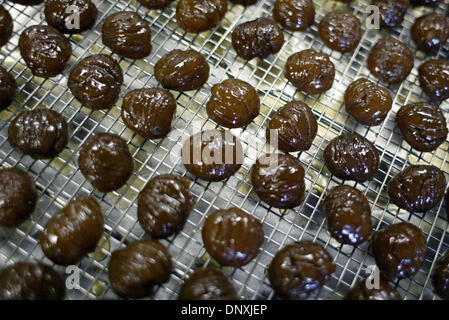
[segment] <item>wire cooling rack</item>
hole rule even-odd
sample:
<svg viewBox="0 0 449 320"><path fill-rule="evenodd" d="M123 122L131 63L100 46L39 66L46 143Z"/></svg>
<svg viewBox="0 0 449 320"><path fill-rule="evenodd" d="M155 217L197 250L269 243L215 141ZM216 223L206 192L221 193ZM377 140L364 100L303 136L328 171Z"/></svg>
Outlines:
<svg viewBox="0 0 449 320"><path fill-rule="evenodd" d="M420 227L427 237L429 249L426 260L418 273L413 278L394 283L404 299L437 299L431 284L431 270L436 258L449 247L448 222L441 204L424 214L409 213L389 203L386 186L392 176L409 165L417 163L433 164L449 175L449 165L447 161L448 140L432 153L419 153L404 142L394 124L394 116L401 105L426 99L417 82L417 68L427 57L418 51L410 39L409 30L415 18L431 10L427 8L410 8L401 28L389 31L368 30L363 26L363 37L353 54L342 54L326 48L317 35L317 24L325 14L335 9L347 7L363 22L368 1L360 0L348 5L332 0L314 0L317 14L314 25L305 32L285 32L285 44L280 52L262 61L255 59L247 62L237 57L231 45L231 32L237 24L263 16L271 16L273 1L260 0L254 5L247 8L229 3L228 11L219 26L212 30L198 34L186 33L176 25L175 2L163 10L148 10L135 1L93 0L100 12L94 29L70 37L74 53L62 75L49 79L34 77L21 59L17 44L20 33L27 26L44 23L43 5L27 7L7 2L2 4L14 17L14 34L8 43L0 49L0 62L16 77L19 88L16 98L8 109L0 113L0 163L6 167L14 166L25 170L35 179L40 196L37 208L29 220L16 229L0 229L0 262L2 266L18 261L42 261L51 264L39 247L39 235L49 218L75 196L90 195L99 200L106 216L104 235L96 250L80 261L80 288L67 291L68 299L118 298L108 285L107 264L112 251L146 235L137 222L136 196L149 179L158 174L171 172L186 176L194 181L190 190L198 200L183 230L161 242L167 246L173 258L174 270L168 283L155 287L149 299L176 299L182 282L194 269L206 266L219 267L207 254L203 246L200 233L205 217L216 209L237 206L264 222L265 239L261 253L250 263L242 268L220 268L230 279L241 297L245 299L273 299L274 295L265 273L266 268L277 251L287 244L300 239L313 240L325 246L337 265L336 273L312 299L341 299L356 281L367 276L365 269L375 263L367 242L357 247L342 246L329 236L320 204L327 189L343 182L330 174L323 164L323 150L330 140L344 132L357 132L374 142L380 153L381 161L379 170L374 179L364 184L347 182L365 193L371 204L374 228L400 221L408 221ZM177 110L171 133L163 139L146 140L127 129L120 117L121 98L109 111L92 111L81 106L67 88L67 77L78 60L96 53L112 54L101 41L101 27L105 17L119 10L137 11L151 26L153 50L147 58L138 60L125 59L113 54L122 67L125 79L121 96L131 89L158 86L153 74L154 64L169 50L192 48L205 55L212 68L208 82L201 90L176 93ZM179 150L194 128L210 129L218 126L207 117L205 106L212 85L227 78L238 78L248 81L257 89L261 100L260 115L247 128L231 130L242 139L246 159L239 172L226 181L210 183L197 179L187 172L181 162ZM252 189L249 174L251 166L263 151L265 128L273 112L292 99L304 100L311 108L318 120L318 133L309 151L295 154L306 169L307 190L303 204L291 210L278 210L260 202ZM343 96L345 88L355 79L364 76L376 81L366 69L366 55L377 40L389 34L407 43L415 52L415 68L402 84L389 87L394 99L393 108L382 125L369 128L358 124L344 111ZM127 140L135 162L135 169L127 184L117 191L106 194L95 191L78 170L77 159L81 145L95 132L114 132ZM21 110L47 107L59 112L68 120L71 134L70 141L64 151L52 160L35 160L13 151L7 140L8 124ZM336 67L336 75L332 89L318 96L303 95L287 82L283 74L284 64L291 53L309 48L329 54ZM445 58L449 57L447 45L434 56ZM449 102L443 102L440 106L446 115L449 108ZM435 11L444 12L448 4L443 4ZM54 266L62 275L66 268Z"/></svg>

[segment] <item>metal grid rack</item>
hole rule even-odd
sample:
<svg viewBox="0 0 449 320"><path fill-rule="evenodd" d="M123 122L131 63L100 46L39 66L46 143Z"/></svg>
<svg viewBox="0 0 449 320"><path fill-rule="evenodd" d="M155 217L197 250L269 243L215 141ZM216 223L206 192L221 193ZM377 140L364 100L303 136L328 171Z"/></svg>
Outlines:
<svg viewBox="0 0 449 320"><path fill-rule="evenodd" d="M17 44L20 33L27 26L44 23L43 6L27 7L6 2L2 3L14 18L14 35L0 50L0 61L16 78L20 90L11 106L0 114L0 164L5 167L14 166L24 169L35 178L40 195L37 208L28 221L14 229L0 229L0 261L2 266L18 261L44 261L51 264L39 247L39 235L49 218L72 198L79 195L90 195L99 200L106 216L104 236L96 250L80 262L80 290L68 290L68 299L118 298L108 286L107 264L112 251L146 235L136 219L136 200L138 193L153 175L170 172L185 175L194 181L190 189L197 199L197 203L182 231L162 242L172 255L175 268L168 283L155 287L151 299L176 299L181 283L196 268L204 266L220 267L205 253L200 233L205 216L217 209L236 205L264 222L265 240L261 253L249 264L242 268L222 267L243 299L272 299L274 295L264 272L275 253L286 244L301 239L314 240L324 245L333 257L337 267L335 274L312 299L341 299L356 280L366 276L364 268L375 263L367 242L357 247L342 246L329 236L320 204L327 189L343 181L331 176L321 159L324 148L331 139L344 132L357 132L374 142L380 153L381 162L379 171L373 180L362 184L349 183L365 193L371 204L374 228L400 221L409 221L420 227L427 237L429 248L427 258L420 271L412 278L395 283L404 299L438 299L433 291L430 276L434 261L449 245L448 223L442 205L424 214L409 213L389 203L386 186L391 177L410 164L419 163L434 164L449 175L449 164L446 160L449 143L445 142L433 153L419 153L404 142L394 124L394 116L401 105L426 99L417 83L417 66L428 57L415 49L408 32L416 17L431 9L410 7L401 28L389 31L363 30L363 38L352 55L335 52L324 46L317 34L317 24L325 14L338 8L348 7L363 21L368 0L360 0L348 5L332 0L314 0L317 14L314 25L305 32L285 32L286 41L280 52L262 61L256 59L246 62L236 56L231 44L230 35L236 24L263 16L271 16L273 0L262 0L247 8L229 3L228 11L220 25L213 30L197 34L186 33L176 25L174 2L163 11L146 9L134 0L93 0L100 10L95 28L78 35L69 36L73 49L72 57L62 75L49 79L34 77L21 59ZM121 98L109 111L92 111L81 106L67 88L67 77L76 62L89 55L97 53L112 54L101 42L101 27L105 17L119 10L135 10L151 25L153 50L147 58L139 60L124 59L114 54L123 69L125 79L121 97L130 89L158 86L153 74L154 66L161 56L175 48L193 48L205 55L212 68L208 82L201 90L175 94L177 101L177 110L171 133L164 139L146 140L127 129L120 117ZM196 179L186 171L180 160L179 150L194 126L205 129L218 127L207 116L204 105L208 98L213 84L234 76L249 82L258 90L261 101L260 115L247 128L231 130L242 139L246 159L239 172L226 181L211 183ZM291 210L277 210L260 201L252 190L249 174L251 166L262 152L266 124L274 111L292 99L303 100L311 107L319 123L318 134L310 150L296 154L306 170L307 190L303 204ZM416 53L415 67L403 84L389 88L394 98L393 108L383 125L369 128L358 124L344 111L343 96L345 88L355 79L362 76L373 79L366 67L366 56L373 44L381 37L390 34L408 44ZM95 191L78 170L77 158L80 147L93 132L115 132L127 140L135 162L135 170L127 184L117 191L106 194ZM7 140L8 123L22 110L46 107L59 112L68 120L71 134L70 142L63 152L52 160L34 160L12 150ZM319 96L303 95L287 82L283 74L284 63L290 54L310 47L329 54L336 67L336 76L332 89ZM436 54L444 59L449 57L447 45ZM444 102L440 106L447 114L449 103ZM436 11L443 12L447 4L442 4ZM65 268L53 266L64 275Z"/></svg>

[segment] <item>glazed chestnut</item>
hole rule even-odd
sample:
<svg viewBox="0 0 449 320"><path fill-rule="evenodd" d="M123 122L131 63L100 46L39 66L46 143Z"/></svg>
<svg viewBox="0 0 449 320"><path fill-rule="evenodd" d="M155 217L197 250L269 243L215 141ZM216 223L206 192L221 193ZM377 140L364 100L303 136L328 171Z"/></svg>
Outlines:
<svg viewBox="0 0 449 320"><path fill-rule="evenodd" d="M372 241L372 248L376 263L379 268L386 276L391 277L405 278L413 276L418 271L425 259L427 251L427 244L426 239L422 231L417 227L407 222L402 222L390 225L382 228L373 234Z"/></svg>
<svg viewBox="0 0 449 320"><path fill-rule="evenodd" d="M108 273L110 285L115 292L121 296L132 298L140 298L148 295L151 291L153 285L164 283L168 281L172 267L171 257L167 249L156 240L143 239L131 243L125 248L116 250L112 252L108 267Z"/></svg>
<svg viewBox="0 0 449 320"><path fill-rule="evenodd" d="M380 15L380 26L383 28L395 28L401 26L405 15L408 9L410 4L410 0L373 0L372 4L378 7Z"/></svg>
<svg viewBox="0 0 449 320"><path fill-rule="evenodd" d="M434 13L430 13L425 15L418 18L413 25L411 29L411 36L418 48L424 51L430 51L434 49L437 49L442 46L446 43L449 37L449 18L445 15Z"/></svg>
<svg viewBox="0 0 449 320"><path fill-rule="evenodd" d="M121 86L123 82L123 74L119 64L111 57L101 54L96 54L83 59L77 64L70 74L68 81L68 86L75 98L81 102L85 106L94 110L111 108L117 100L119 96Z"/></svg>
<svg viewBox="0 0 449 320"><path fill-rule="evenodd" d="M304 31L313 24L315 16L315 8L312 0L276 0L274 4L273 11L273 16L276 21L284 28L288 30L295 31Z"/></svg>
<svg viewBox="0 0 449 320"><path fill-rule="evenodd" d="M213 28L218 25L224 16L227 10L227 0L179 0L176 9L176 17L178 25L187 32L199 33Z"/></svg>
<svg viewBox="0 0 449 320"><path fill-rule="evenodd" d="M127 142L117 135L110 133L97 133L89 138L81 147L78 162L80 170L86 179L97 189L101 192L109 192L118 189L124 185L131 175L134 167L133 160L128 148Z"/></svg>
<svg viewBox="0 0 449 320"><path fill-rule="evenodd" d="M143 6L149 9L163 9L168 6L170 5L173 0L138 0L139 3Z"/></svg>
<svg viewBox="0 0 449 320"><path fill-rule="evenodd" d="M423 152L429 152L437 149L439 145L445 142L448 133L447 124L443 113L437 106L424 102L406 105L400 108L396 116L396 123L403 137L413 148Z"/></svg>
<svg viewBox="0 0 449 320"><path fill-rule="evenodd" d="M325 149L324 154L324 162L329 171L338 178L344 180L352 180L358 182L363 182L369 180L374 177L378 170L379 164L380 163L379 154L375 146L370 141L356 133L350 133L341 135L332 140Z"/></svg>
<svg viewBox="0 0 449 320"><path fill-rule="evenodd" d="M164 174L153 178L148 182L138 196L138 221L146 232L153 238L163 238L167 237L181 229L185 223L191 210L195 203L194 198L189 191L191 181L181 176L170 174Z"/></svg>
<svg viewBox="0 0 449 320"><path fill-rule="evenodd" d="M402 82L410 73L414 64L414 56L410 49L402 42L389 36L387 36L379 40L371 49L367 60L368 68L373 75L381 81L390 84L396 84Z"/></svg>
<svg viewBox="0 0 449 320"><path fill-rule="evenodd" d="M211 257L223 266L241 267L249 263L258 253L264 239L264 232L262 223L257 219L243 211L235 207L231 208L217 210L206 218L202 231L202 237L205 248Z"/></svg>
<svg viewBox="0 0 449 320"><path fill-rule="evenodd" d="M206 108L209 117L218 124L227 128L234 128L243 127L247 125L259 114L260 104L259 96L254 88L248 83L242 80L236 79L227 79L222 82L214 85L211 91L211 97L207 103Z"/></svg>
<svg viewBox="0 0 449 320"><path fill-rule="evenodd" d="M65 293L65 284L63 278L55 271L50 267L41 263L18 262L8 266L1 272L0 279L0 300L63 300Z"/></svg>
<svg viewBox="0 0 449 320"><path fill-rule="evenodd" d="M154 139L163 137L167 135L171 128L171 123L176 110L176 100L173 95L167 90L160 88L143 88L130 91L124 96L121 112L121 116L126 126L146 139Z"/></svg>
<svg viewBox="0 0 449 320"><path fill-rule="evenodd" d="M287 59L285 70L285 76L297 89L311 95L319 94L329 90L332 86L335 75L335 67L327 54L319 53L310 48L293 54Z"/></svg>
<svg viewBox="0 0 449 320"><path fill-rule="evenodd" d="M326 216L328 229L330 233L339 243L356 246L367 240L371 232L372 227L371 216L371 211L369 203L363 193L353 187L345 185L341 185L333 188L328 194L325 199L323 205L324 212Z"/></svg>
<svg viewBox="0 0 449 320"><path fill-rule="evenodd" d="M17 226L28 218L34 210L37 200L37 192L36 192L33 179L29 175L23 171L15 168L0 169L0 226L11 227Z"/></svg>
<svg viewBox="0 0 449 320"><path fill-rule="evenodd" d="M19 47L21 55L33 75L46 78L56 76L62 72L71 55L72 51L70 41L60 32L52 27L43 25L35 25L25 29L21 34L19 40Z"/></svg>
<svg viewBox="0 0 449 320"><path fill-rule="evenodd" d="M182 150L182 161L187 170L198 178L208 181L220 181L228 178L237 172L240 168L243 162L243 152L240 140L227 130L215 129L200 132L193 135L185 141Z"/></svg>
<svg viewBox="0 0 449 320"><path fill-rule="evenodd" d="M277 110L277 111L269 122L266 132L266 138L268 142L272 138L273 138L271 134L277 134L277 138L278 148L286 152L306 151L310 148L317 133L317 122L315 117L308 105L300 101L291 101Z"/></svg>
<svg viewBox="0 0 449 320"><path fill-rule="evenodd" d="M36 109L23 111L16 117L11 122L8 129L8 140L10 144L14 149L35 159L48 159L53 157L60 153L66 146L69 138L68 133L68 126L66 120L58 113L49 109Z"/></svg>
<svg viewBox="0 0 449 320"><path fill-rule="evenodd" d="M0 66L0 111L8 107L11 103L15 95L17 89L17 85L15 80L13 76L2 66Z"/></svg>
<svg viewBox="0 0 449 320"><path fill-rule="evenodd" d="M183 283L179 296L179 300L238 300L237 293L228 278L226 278L222 272L214 269L207 268L198 270L191 274L189 278Z"/></svg>
<svg viewBox="0 0 449 320"><path fill-rule="evenodd" d="M267 154L260 157L253 166L251 175L251 179L254 190L261 200L265 202L269 205L278 208L292 208L297 206L302 202L305 189L305 172L299 160L290 155L280 154Z"/></svg>
<svg viewBox="0 0 449 320"><path fill-rule="evenodd" d="M433 277L433 284L434 288L437 293L442 299L449 300L449 250L447 250L439 257L435 263Z"/></svg>
<svg viewBox="0 0 449 320"><path fill-rule="evenodd" d="M2 6L0 6L0 46L2 46L7 43L12 34L13 28L13 20L11 15L8 10L7 10Z"/></svg>
<svg viewBox="0 0 449 320"><path fill-rule="evenodd" d="M361 24L358 18L348 10L337 10L329 13L320 21L318 29L319 35L325 45L334 50L342 52L349 52L354 50L360 42L361 36Z"/></svg>
<svg viewBox="0 0 449 320"><path fill-rule="evenodd" d="M348 113L356 119L356 121L364 125L371 126L376 126L381 124L385 119L392 106L392 99L389 90L365 78L360 78L349 85L346 90L344 96L345 104L345 108Z"/></svg>
<svg viewBox="0 0 449 320"><path fill-rule="evenodd" d="M260 18L240 24L232 31L232 45L238 56L246 60L250 60L257 57L263 59L269 56L269 55L277 53L281 48L284 42L283 32L277 23L272 18Z"/></svg>
<svg viewBox="0 0 449 320"><path fill-rule="evenodd" d="M176 49L164 55L156 64L154 70L154 74L156 79L164 88L179 91L199 90L207 81L209 76L209 66L204 56L194 50L190 49L185 51Z"/></svg>
<svg viewBox="0 0 449 320"><path fill-rule="evenodd" d="M445 192L446 181L443 171L432 165L411 165L401 172L394 176L388 185L388 193L391 201L400 208L413 212L424 212L431 209L441 201Z"/></svg>
<svg viewBox="0 0 449 320"><path fill-rule="evenodd" d="M412 3L417 6L421 6L436 7L441 3L441 0L412 0Z"/></svg>
<svg viewBox="0 0 449 320"><path fill-rule="evenodd" d="M144 58L150 54L152 48L151 43L151 32L149 24L144 20L136 12L124 11L120 11L108 16L105 20L102 27L102 42L114 52L119 55L127 58L136 59Z"/></svg>
<svg viewBox="0 0 449 320"><path fill-rule="evenodd" d="M349 291L345 298L347 300L401 300L399 293L392 287L388 283L388 282L381 277L379 280L379 288L368 288L367 286L366 279L357 282L353 288Z"/></svg>
<svg viewBox="0 0 449 320"><path fill-rule="evenodd" d="M95 23L97 17L98 11L94 3L90 0L47 0L45 3L45 7L44 12L47 23L53 27L64 33L79 33L91 28ZM73 14L77 14L77 20L73 19Z"/></svg>
<svg viewBox="0 0 449 320"><path fill-rule="evenodd" d="M82 257L95 249L103 233L104 219L101 207L95 199L90 197L79 197L70 201L64 208L59 211L49 220L40 236L40 245L45 255L56 264L65 265L70 265L78 263Z"/></svg>
<svg viewBox="0 0 449 320"><path fill-rule="evenodd" d="M268 269L268 276L270 283L277 295L284 299L294 300L299 299L305 299L310 296L313 292L321 288L330 275L335 272L336 267L331 257L325 248L318 244L308 241L300 241L288 245L276 253Z"/></svg>
<svg viewBox="0 0 449 320"><path fill-rule="evenodd" d="M419 82L422 89L426 95L430 98L434 100L445 100L449 98L449 64L446 60L440 59L430 59L419 66L418 70Z"/></svg>

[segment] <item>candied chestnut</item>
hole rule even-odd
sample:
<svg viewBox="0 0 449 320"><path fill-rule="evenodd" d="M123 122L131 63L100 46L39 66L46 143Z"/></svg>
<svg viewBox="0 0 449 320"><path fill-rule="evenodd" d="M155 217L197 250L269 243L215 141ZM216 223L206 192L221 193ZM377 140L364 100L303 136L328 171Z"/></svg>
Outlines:
<svg viewBox="0 0 449 320"><path fill-rule="evenodd" d="M40 245L45 255L56 264L65 265L70 265L78 263L82 257L95 249L103 233L104 219L101 207L95 199L90 197L79 197L70 201L64 208L59 211L49 220L40 236Z"/></svg>
<svg viewBox="0 0 449 320"><path fill-rule="evenodd" d="M396 84L402 82L410 73L414 64L414 56L410 49L402 42L389 36L387 36L379 40L371 49L367 60L368 68L373 75L381 81L390 84Z"/></svg>
<svg viewBox="0 0 449 320"><path fill-rule="evenodd" d="M35 25L27 28L21 33L19 40L19 47L21 55L33 75L41 77L54 77L62 72L71 55L72 51L70 41L60 32L52 27L43 25Z"/></svg>
<svg viewBox="0 0 449 320"><path fill-rule="evenodd" d="M224 266L241 267L249 263L258 253L264 239L263 225L260 221L240 209L234 207L232 208L217 210L206 218L202 231L202 238L206 249L210 256Z"/></svg>
<svg viewBox="0 0 449 320"><path fill-rule="evenodd" d="M236 128L246 126L259 114L260 104L259 96L254 88L247 82L237 79L227 79L222 82L214 85L211 91L211 97L207 103L206 108L209 117L218 124L224 127L231 128Z"/></svg>
<svg viewBox="0 0 449 320"><path fill-rule="evenodd" d="M238 300L237 294L229 279L225 277L221 271L213 269L208 268L197 270L191 274L189 278L183 283L179 296L179 300Z"/></svg>
<svg viewBox="0 0 449 320"><path fill-rule="evenodd" d="M425 15L418 18L413 25L411 29L411 36L418 48L424 51L430 51L438 48L444 45L447 41L449 37L449 18L445 15L434 13L430 13Z"/></svg>
<svg viewBox="0 0 449 320"><path fill-rule="evenodd" d="M370 288L367 287L366 279L357 282L353 288L349 291L345 298L347 300L402 300L399 294L394 288L389 285L387 281L382 278L380 278L378 283L379 287L377 288L374 287Z"/></svg>
<svg viewBox="0 0 449 320"><path fill-rule="evenodd" d="M312 0L276 0L274 4L273 11L273 16L276 21L284 28L288 30L295 31L304 31L313 24L315 16L315 8Z"/></svg>
<svg viewBox="0 0 449 320"><path fill-rule="evenodd" d="M132 90L126 94L123 100L121 116L126 126L140 135L147 139L161 138L167 135L171 128L171 123L176 110L176 101L173 95L167 90L160 88L144 88Z"/></svg>
<svg viewBox="0 0 449 320"><path fill-rule="evenodd" d="M17 226L28 218L34 210L37 200L37 193L34 186L34 181L28 174L21 170L14 168L0 169L0 226L12 227Z"/></svg>
<svg viewBox="0 0 449 320"><path fill-rule="evenodd" d="M185 142L182 148L182 161L187 170L199 178L208 181L220 181L228 178L237 172L240 168L243 162L243 154L241 142L228 130L214 129L200 132L191 136Z"/></svg>
<svg viewBox="0 0 449 320"><path fill-rule="evenodd" d="M0 6L0 46L2 46L7 43L12 34L13 28L13 20L11 15L8 10L7 10L2 6Z"/></svg>
<svg viewBox="0 0 449 320"><path fill-rule="evenodd" d="M98 11L94 3L90 0L47 0L45 3L45 7L44 12L47 23L53 27L64 33L79 33L91 28L95 23L97 17ZM75 14L77 18L73 18Z"/></svg>
<svg viewBox="0 0 449 320"><path fill-rule="evenodd" d="M449 300L449 250L447 250L439 257L435 263L434 269L433 280L433 284L434 288L437 293L442 299Z"/></svg>
<svg viewBox="0 0 449 320"><path fill-rule="evenodd" d="M12 101L15 95L17 89L17 85L15 80L13 76L2 66L0 66L0 111L8 107Z"/></svg>
<svg viewBox="0 0 449 320"><path fill-rule="evenodd" d="M270 121L266 131L266 137L268 142L273 138L272 134L277 134L277 145L279 149L288 152L304 151L310 148L317 133L317 123L316 119L308 105L300 101L290 101L290 102L278 109Z"/></svg>
<svg viewBox="0 0 449 320"><path fill-rule="evenodd" d="M302 202L305 189L305 172L299 160L290 155L280 154L267 154L260 157L253 166L251 175L251 179L254 190L261 200L265 202L269 205L278 208L292 208L297 206Z"/></svg>
<svg viewBox="0 0 449 320"><path fill-rule="evenodd" d="M78 162L80 169L85 178L97 189L102 192L109 192L118 189L124 185L131 175L134 167L133 160L128 148L127 142L117 135L110 133L97 133L89 138L81 147Z"/></svg>
<svg viewBox="0 0 449 320"><path fill-rule="evenodd" d="M156 240L143 239L131 243L125 248L116 250L112 252L108 267L108 274L111 286L114 291L121 296L132 298L140 298L148 295L151 291L153 285L164 283L168 281L172 267L171 257L167 249Z"/></svg>
<svg viewBox="0 0 449 320"><path fill-rule="evenodd" d="M250 60L256 57L263 59L270 55L279 52L284 42L283 32L279 26L273 19L267 18L260 18L240 24L232 31L232 45L238 56L246 60Z"/></svg>
<svg viewBox="0 0 449 320"><path fill-rule="evenodd" d="M360 244L367 240L371 232L372 227L371 216L371 211L369 203L363 193L353 187L345 185L341 185L333 188L328 194L324 200L323 207L327 220L327 224L330 234L339 242L343 244L349 244L355 246Z"/></svg>
<svg viewBox="0 0 449 320"><path fill-rule="evenodd" d="M394 176L388 185L388 193L391 201L400 208L413 212L424 212L431 209L435 206L442 200L445 191L446 181L444 174L440 169L432 165L411 165L401 172Z"/></svg>
<svg viewBox="0 0 449 320"><path fill-rule="evenodd" d="M337 10L329 13L320 21L318 31L320 37L325 44L327 46L333 50L344 52L349 52L354 50L360 42L361 36L361 24L358 18L348 10Z"/></svg>
<svg viewBox="0 0 449 320"><path fill-rule="evenodd" d="M438 146L445 142L448 133L447 124L443 113L437 106L424 102L406 105L400 108L396 116L396 123L404 139L414 148L420 151L425 152L436 150Z"/></svg>
<svg viewBox="0 0 449 320"><path fill-rule="evenodd" d="M372 4L378 7L380 15L380 26L383 28L395 28L401 26L405 15L408 9L410 4L410 0L373 0Z"/></svg>
<svg viewBox="0 0 449 320"><path fill-rule="evenodd" d="M449 64L446 60L440 59L430 59L419 66L418 70L419 82L422 89L426 95L432 99L437 100L445 100L449 98Z"/></svg>
<svg viewBox="0 0 449 320"><path fill-rule="evenodd" d="M325 248L319 244L308 241L300 241L288 245L276 253L268 269L268 278L274 290L281 298L290 300L305 299L310 296L313 292L321 288L330 275L335 272L336 267L331 257Z"/></svg>
<svg viewBox="0 0 449 320"><path fill-rule="evenodd" d="M68 126L66 120L58 113L49 109L36 109L23 111L16 117L11 122L8 129L8 140L11 146L22 153L28 155L36 159L46 159L54 157L64 149L68 142Z"/></svg>
<svg viewBox="0 0 449 320"><path fill-rule="evenodd" d="M164 238L169 236L183 227L195 202L194 197L189 193L190 180L181 176L170 174L164 174L153 178L148 182L138 196L138 221L146 232L153 238Z"/></svg>
<svg viewBox="0 0 449 320"><path fill-rule="evenodd" d="M370 141L356 133L350 133L341 135L332 140L325 149L324 154L324 161L326 166L333 175L343 180L352 180L358 182L363 182L374 177L378 169L380 160L379 158L379 154L375 146Z"/></svg>
<svg viewBox="0 0 449 320"><path fill-rule="evenodd" d="M108 16L105 20L102 27L102 42L114 52L121 56L128 58L137 59L143 58L149 55L152 49L151 42L151 30L149 24L144 20L136 12L124 11L120 11Z"/></svg>
<svg viewBox="0 0 449 320"><path fill-rule="evenodd" d="M85 58L79 62L70 74L68 81L68 86L75 98L87 107L95 110L100 109L107 109L111 108L118 98L120 93L120 89L123 82L123 74L119 64L111 57L101 54L97 54Z"/></svg>
<svg viewBox="0 0 449 320"><path fill-rule="evenodd" d="M376 126L381 124L386 117L392 106L392 99L388 89L376 84L368 79L362 78L351 83L346 90L344 97L346 111L355 118L357 122L369 126Z"/></svg>
<svg viewBox="0 0 449 320"><path fill-rule="evenodd" d="M179 0L176 9L176 17L178 25L187 32L197 33L211 29L218 25L224 16L227 10L227 0Z"/></svg>
<svg viewBox="0 0 449 320"><path fill-rule="evenodd" d="M424 261L427 251L427 244L426 239L422 231L417 227L407 222L402 222L385 226L373 234L372 241L372 248L376 263L380 269L386 276L391 277L395 276L399 278L411 277L418 271Z"/></svg>
<svg viewBox="0 0 449 320"><path fill-rule="evenodd" d="M65 293L65 284L63 278L55 271L50 267L41 263L18 262L8 266L1 272L0 279L0 300L63 300Z"/></svg>
<svg viewBox="0 0 449 320"><path fill-rule="evenodd" d="M297 89L311 95L319 94L329 90L332 86L335 74L335 67L327 54L319 53L310 48L293 54L287 59L285 70L285 76Z"/></svg>
<svg viewBox="0 0 449 320"><path fill-rule="evenodd" d="M173 0L138 0L139 3L143 6L150 9L163 9L168 6L170 5Z"/></svg>
<svg viewBox="0 0 449 320"><path fill-rule="evenodd" d="M190 49L185 51L176 49L165 54L156 64L154 71L155 77L164 88L179 91L199 90L207 81L209 76L209 66L204 56L194 50Z"/></svg>

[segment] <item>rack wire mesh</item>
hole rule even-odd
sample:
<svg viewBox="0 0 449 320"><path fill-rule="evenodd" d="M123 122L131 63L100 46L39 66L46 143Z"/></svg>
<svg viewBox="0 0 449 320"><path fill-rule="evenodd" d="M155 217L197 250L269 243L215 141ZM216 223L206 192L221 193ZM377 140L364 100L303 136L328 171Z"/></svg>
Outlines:
<svg viewBox="0 0 449 320"><path fill-rule="evenodd" d="M236 205L264 222L265 240L260 254L249 264L241 268L221 267L243 299L273 299L274 295L265 274L266 268L276 252L286 244L301 239L313 240L325 246L338 266L335 274L312 299L341 299L356 280L366 277L366 267L375 264L368 242L356 247L342 246L329 236L320 204L327 189L343 182L332 176L325 167L322 158L323 149L331 139L344 132L356 132L372 140L380 152L381 162L379 171L373 180L360 184L346 182L365 193L371 204L374 228L400 221L408 221L420 227L427 237L429 249L425 262L415 277L395 283L398 291L406 299L437 299L430 280L432 267L437 257L449 247L448 221L441 205L423 214L405 212L390 204L385 186L393 176L408 165L418 163L433 164L449 175L448 140L432 153L419 153L404 142L394 124L394 116L401 105L426 99L417 82L417 66L428 58L416 48L410 39L409 30L415 18L432 9L418 7L409 9L401 28L387 31L369 30L364 27L362 41L352 54L342 54L325 47L317 35L317 24L325 14L338 8L348 7L363 23L368 0L360 0L348 5L332 0L315 0L316 16L314 25L305 32L285 32L286 41L280 52L262 61L256 59L245 61L237 57L231 45L230 35L237 24L263 16L271 16L273 0L260 0L253 6L230 5L222 23L213 30L197 34L186 33L176 25L175 2L163 10L147 10L135 0L93 0L99 10L99 17L93 29L70 37L74 53L62 75L48 79L34 77L21 58L17 44L20 33L28 26L45 23L43 5L28 7L6 2L2 4L14 18L14 33L9 42L0 49L0 61L15 77L19 87L18 94L9 108L0 113L0 164L5 167L14 166L25 170L34 177L41 197L31 219L17 228L0 230L0 262L2 266L18 261L42 261L51 264L41 251L38 240L39 235L49 218L75 196L90 195L99 200L106 216L104 235L96 250L80 262L80 289L68 290L68 299L118 298L108 285L107 264L111 251L146 236L136 219L136 199L139 192L150 178L158 174L171 172L189 177L193 182L191 190L198 200L183 230L163 241L172 255L175 268L168 283L155 287L149 299L176 299L181 284L194 269L205 266L220 267L206 254L199 232L206 216L217 209ZM153 74L154 64L167 52L175 48L192 48L204 54L212 67L208 83L200 90L176 94L177 110L171 133L163 139L146 140L127 129L120 117L121 98L109 111L92 111L80 105L67 88L67 77L76 62L89 55L99 53L112 54L101 42L101 25L106 16L121 10L137 11L151 25L153 50L147 58L138 60L123 59L114 54L123 69L125 79L121 97L130 89L158 86ZM258 91L261 101L260 115L247 128L231 130L239 136L244 146L245 160L239 172L226 181L210 183L197 179L186 171L180 160L179 150L194 126L206 129L218 127L207 116L204 104L209 98L211 85L227 78L238 78L250 82ZM265 143L265 128L273 112L292 99L304 100L311 108L318 120L318 133L309 151L293 154L305 165L307 190L303 204L291 210L275 209L260 201L252 190L249 174L252 165L264 149L258 148ZM415 53L415 68L402 84L389 87L394 99L393 108L382 125L375 127L366 127L356 123L344 110L343 101L344 89L355 79L362 76L375 80L366 68L366 56L373 44L387 33L409 44ZM135 162L135 170L127 184L117 191L106 194L95 191L78 170L77 158L80 147L93 132L115 132L127 140ZM64 151L52 160L35 160L13 151L7 140L8 124L21 110L47 107L61 113L69 123L71 139ZM303 95L288 83L283 75L283 69L288 55L308 47L329 54L336 67L336 75L332 89L318 96ZM447 44L435 56L447 59L449 55ZM449 103L444 101L440 106L447 117ZM447 4L443 4L435 11L444 12ZM54 266L63 275L66 268Z"/></svg>

